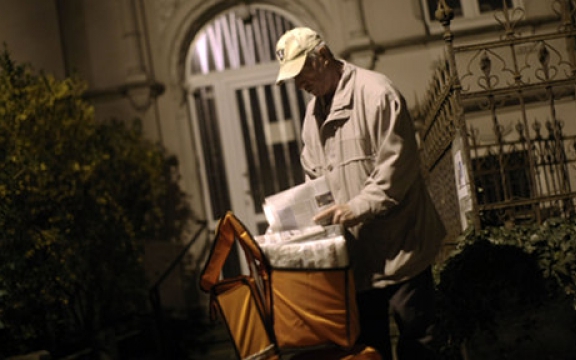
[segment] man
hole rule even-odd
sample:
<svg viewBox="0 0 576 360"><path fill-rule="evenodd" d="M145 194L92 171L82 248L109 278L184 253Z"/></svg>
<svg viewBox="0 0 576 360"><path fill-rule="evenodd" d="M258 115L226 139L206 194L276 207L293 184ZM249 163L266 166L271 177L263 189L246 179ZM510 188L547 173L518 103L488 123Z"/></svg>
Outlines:
<svg viewBox="0 0 576 360"><path fill-rule="evenodd" d="M384 75L358 67L336 58L318 34L309 28L300 27L288 31L277 42L276 53L280 66L277 83L294 78L297 87L314 95L307 108L302 129L303 148L300 161L309 180L325 174L337 204L317 214L313 220L318 221L328 218L334 223L343 224L351 234L350 251L354 271L361 328L360 341L377 349L385 359L392 359L389 331L389 309L393 314L400 332L397 353L399 359L420 360L435 358L429 347L432 337L432 326L434 319L434 290L431 268L445 235L445 230L426 189L421 175L415 131L403 98Z"/></svg>

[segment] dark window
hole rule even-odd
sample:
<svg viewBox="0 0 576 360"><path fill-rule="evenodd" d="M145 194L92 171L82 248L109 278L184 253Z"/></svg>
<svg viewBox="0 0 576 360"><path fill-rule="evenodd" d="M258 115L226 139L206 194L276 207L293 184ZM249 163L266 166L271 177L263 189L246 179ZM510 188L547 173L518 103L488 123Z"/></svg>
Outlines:
<svg viewBox="0 0 576 360"><path fill-rule="evenodd" d="M490 12L503 9L503 0L479 0L478 3L479 3L479 7L480 13ZM506 4L510 10L513 6L512 0L506 0Z"/></svg>
<svg viewBox="0 0 576 360"><path fill-rule="evenodd" d="M475 181L478 192L478 204L490 204L512 199L527 199L531 197L530 190L528 172L529 166L527 153L523 151L520 151L504 154L502 159L504 170L501 174L499 158L497 155L490 155L472 160L474 171Z"/></svg>
<svg viewBox="0 0 576 360"><path fill-rule="evenodd" d="M485 205L496 204L501 205L505 204L507 200L519 200L531 198L528 169L529 169L528 158L528 154L524 151L520 151L507 154L504 154L502 160L504 171L500 172L500 161L498 155L490 155L475 159L473 161L475 183L477 191L478 205ZM497 207L493 209L482 211L480 214L482 226L502 226L508 221L520 222L533 220L533 210L531 205L519 205L512 206Z"/></svg>
<svg viewBox="0 0 576 360"><path fill-rule="evenodd" d="M461 1L459 0L446 0L447 5L451 8L453 9L455 17L459 17L463 15ZM438 2L438 0L427 0L429 18L430 19L428 20L435 21L435 12L437 8Z"/></svg>

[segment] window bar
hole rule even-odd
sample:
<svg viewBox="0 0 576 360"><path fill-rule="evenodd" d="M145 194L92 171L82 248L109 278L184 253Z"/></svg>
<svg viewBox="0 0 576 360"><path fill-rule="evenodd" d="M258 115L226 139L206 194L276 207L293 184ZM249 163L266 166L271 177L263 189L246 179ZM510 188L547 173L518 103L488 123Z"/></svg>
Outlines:
<svg viewBox="0 0 576 360"><path fill-rule="evenodd" d="M245 61L244 65L254 65L256 62L254 49L253 42L251 38L251 31L250 26L244 26L242 22L242 24L239 28L240 49L244 55L244 59Z"/></svg>
<svg viewBox="0 0 576 360"><path fill-rule="evenodd" d="M271 169L272 179L267 179L264 177L258 177L263 181L272 180L274 192L280 191L280 186L278 182L278 174L274 150L274 141L271 133L270 124L271 122L268 114L268 106L274 104L268 104L266 100L265 91L263 86L256 87L258 102L260 109L263 130L265 139L262 139L266 145L269 164ZM270 195L272 194L264 194L264 196ZM261 139L256 139L257 142Z"/></svg>
<svg viewBox="0 0 576 360"><path fill-rule="evenodd" d="M258 179L263 179L262 172L261 174L262 166L260 159L259 152L257 146L257 138L254 121L254 112L252 106L250 89L244 89L240 90L237 90L241 92L241 98L246 112L245 121L248 139L245 141L247 150L250 150L246 155L252 157L255 164L254 168L255 174L247 174L251 177ZM262 181L251 182L250 180L251 186L257 186L259 190L260 196L265 196L265 189ZM261 204L255 204L255 206L259 206Z"/></svg>
<svg viewBox="0 0 576 360"><path fill-rule="evenodd" d="M235 21L236 17L234 12L230 12L228 16L224 18L220 25L222 27L223 39L223 44L227 49L226 53L228 54L230 66L232 68L240 68L239 48Z"/></svg>
<svg viewBox="0 0 576 360"><path fill-rule="evenodd" d="M270 61L275 59L274 54L273 56L273 51L270 46L271 38L270 38L270 32L271 26L270 26L266 17L266 13L262 11L258 11L256 16L254 20L257 25L255 25L259 30L262 46L262 50L263 56L260 61ZM272 39L278 39L274 36Z"/></svg>
<svg viewBox="0 0 576 360"><path fill-rule="evenodd" d="M269 34L270 38L271 58L272 61L276 61L276 55L275 57L276 47L276 42L282 35L286 31L294 27L292 23L282 17L270 12L267 12L262 16L266 18L267 26L267 30ZM286 25L279 29L276 24L277 18Z"/></svg>
<svg viewBox="0 0 576 360"><path fill-rule="evenodd" d="M297 96L301 96L297 91L294 81L289 81L285 82L283 86L286 86L289 103L290 107L290 111L292 118L292 122L295 127L295 134L301 134L301 124L302 120L301 117L301 113ZM302 149L301 137L297 135L298 144L298 148Z"/></svg>
<svg viewBox="0 0 576 360"><path fill-rule="evenodd" d="M204 136L202 137L207 144L212 144L217 146L203 146L203 148L209 152L204 156L207 176L207 180L216 185L217 189L211 188L215 190L210 194L212 208L212 214L215 219L222 216L224 211L230 206L227 185L222 179L226 179L225 170L223 167L223 160L214 149L220 149L220 144L219 133L217 127L218 122L216 121L217 117L214 105L212 89L208 87L199 89L195 95L196 108L198 113L198 119L210 119L210 121L199 121L199 126Z"/></svg>
<svg viewBox="0 0 576 360"><path fill-rule="evenodd" d="M536 120L534 125L535 131L537 131L538 144L538 148L540 155L540 168L542 172L540 176L541 182L544 186L543 194L552 195L554 194L553 187L553 180L550 175L551 174L550 169L548 169L549 158L550 158L549 152L548 139L543 138L540 132L541 128L541 124Z"/></svg>
<svg viewBox="0 0 576 360"><path fill-rule="evenodd" d="M294 132L289 137L287 132L288 126L292 126L291 122L295 121L291 119L286 119L282 110L282 104L280 90L278 86L272 86L271 88L276 116L278 123L279 131L281 139L282 149L287 167L287 173L288 186L291 187L295 185L294 171L292 167L292 164L290 155L289 142L294 141Z"/></svg>
<svg viewBox="0 0 576 360"><path fill-rule="evenodd" d="M555 149L554 136L552 126L549 119L546 123L548 133L548 137L546 140L545 146L547 158L547 166L550 179L550 183L551 187L550 190L551 194L556 195L560 193L558 186L558 182L556 164L556 160L555 156L556 154Z"/></svg>
<svg viewBox="0 0 576 360"><path fill-rule="evenodd" d="M223 55L223 51L221 49L221 30L218 26L218 19L213 26L209 26L206 31L209 47L211 51L214 61L216 70L221 71L225 69L225 63Z"/></svg>
<svg viewBox="0 0 576 360"><path fill-rule="evenodd" d="M254 17L252 21L252 29L254 38L256 54L256 58L259 59L259 62L263 62L269 58L266 55L267 46L265 46L263 39L261 25L258 17Z"/></svg>

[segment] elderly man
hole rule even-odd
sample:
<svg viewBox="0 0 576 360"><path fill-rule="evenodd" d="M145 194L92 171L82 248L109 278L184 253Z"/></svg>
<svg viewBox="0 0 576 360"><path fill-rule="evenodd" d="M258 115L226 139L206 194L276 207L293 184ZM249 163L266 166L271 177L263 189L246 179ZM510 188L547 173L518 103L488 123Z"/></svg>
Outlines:
<svg viewBox="0 0 576 360"><path fill-rule="evenodd" d="M286 32L277 42L276 53L280 66L277 84L293 78L297 86L314 96L307 107L302 130L303 149L301 155L301 163L309 180L324 175L336 200L336 204L316 215L314 221L330 219L332 223L344 225L348 230L351 257L354 271L361 328L360 341L377 349L385 359L392 359L389 331L389 310L394 315L400 334L397 350L398 358L414 360L434 359L435 355L430 348L434 318L434 289L431 268L445 235L445 229L430 198L421 175L415 131L403 97L386 76L379 73L361 68L335 58L328 46L316 32L308 28L300 27Z"/></svg>

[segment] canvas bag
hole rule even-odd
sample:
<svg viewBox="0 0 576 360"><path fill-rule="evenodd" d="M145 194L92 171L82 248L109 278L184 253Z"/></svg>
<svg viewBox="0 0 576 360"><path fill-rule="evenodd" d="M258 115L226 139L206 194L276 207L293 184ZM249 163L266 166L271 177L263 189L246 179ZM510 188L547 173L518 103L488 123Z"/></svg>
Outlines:
<svg viewBox="0 0 576 360"><path fill-rule="evenodd" d="M299 257L291 254L287 257L298 262L300 266L289 263L273 267L254 238L244 226L232 213L228 212L219 222L211 252L201 276L200 288L211 293L211 308L223 316L240 359L277 359L278 350L296 350L323 345L338 345L344 348L351 348L359 336L359 326L353 277L346 252L342 258L343 238L334 257L317 251L311 264L306 257L307 249ZM251 271L250 275L220 280L220 272L235 240L239 242L245 254ZM316 247L333 255L332 247L319 246L323 240L315 240ZM296 244L286 244L282 246L283 251L290 250ZM237 307L239 303L248 303L247 307ZM335 260L324 263L323 258ZM311 244L301 243L305 248Z"/></svg>
<svg viewBox="0 0 576 360"><path fill-rule="evenodd" d="M350 269L311 270L273 269L271 277L272 281L274 312L274 331L278 346L281 350L285 350L332 344L336 344L344 348L351 348L359 337L359 327L352 274Z"/></svg>
<svg viewBox="0 0 576 360"><path fill-rule="evenodd" d="M277 344L281 350L299 349L309 347L334 344L346 349L352 348L356 343L360 330L353 275L348 256L345 239L341 227L331 227L330 233L339 228L336 234L323 233L303 241L276 241L266 242L266 236L256 236L255 239L260 245L271 265L271 278L273 313L273 326Z"/></svg>
<svg viewBox="0 0 576 360"><path fill-rule="evenodd" d="M202 290L210 293L211 312L213 320L218 313L225 323L239 359L247 360L266 359L279 359L278 353L271 322L270 268L257 244L241 222L229 211L218 223L215 237L209 257L201 275L200 286ZM250 276L243 275L228 279L221 279L221 270L236 240L243 249L250 271Z"/></svg>

